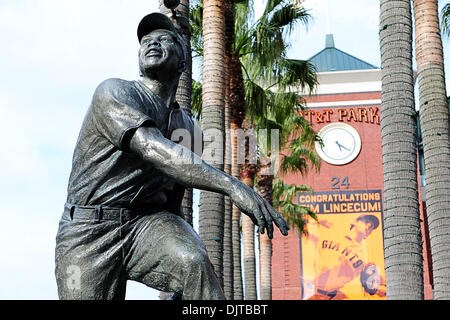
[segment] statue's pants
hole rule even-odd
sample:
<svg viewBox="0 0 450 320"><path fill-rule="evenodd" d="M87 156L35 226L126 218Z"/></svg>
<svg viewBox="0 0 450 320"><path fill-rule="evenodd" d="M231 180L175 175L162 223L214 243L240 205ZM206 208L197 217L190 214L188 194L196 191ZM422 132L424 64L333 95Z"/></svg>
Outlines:
<svg viewBox="0 0 450 320"><path fill-rule="evenodd" d="M134 280L161 291L181 293L184 300L195 300L225 299L203 243L192 227L177 215L164 211L153 213L149 215L136 215L120 209L115 212L108 209L79 209L66 205L63 215L60 221L56 241L55 259L56 267L55 272L60 299L125 299L126 280Z"/></svg>

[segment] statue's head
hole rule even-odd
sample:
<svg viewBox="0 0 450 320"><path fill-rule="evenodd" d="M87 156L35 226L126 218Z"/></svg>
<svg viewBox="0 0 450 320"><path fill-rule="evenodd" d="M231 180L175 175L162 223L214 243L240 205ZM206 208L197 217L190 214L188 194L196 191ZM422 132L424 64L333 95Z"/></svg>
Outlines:
<svg viewBox="0 0 450 320"><path fill-rule="evenodd" d="M176 31L175 27L170 19L166 15L159 13L151 13L143 18L139 24L137 33L140 44L139 55L139 67L142 74L146 74L148 70L153 70L162 69L169 72L173 71L180 74L186 69L187 49L184 40Z"/></svg>

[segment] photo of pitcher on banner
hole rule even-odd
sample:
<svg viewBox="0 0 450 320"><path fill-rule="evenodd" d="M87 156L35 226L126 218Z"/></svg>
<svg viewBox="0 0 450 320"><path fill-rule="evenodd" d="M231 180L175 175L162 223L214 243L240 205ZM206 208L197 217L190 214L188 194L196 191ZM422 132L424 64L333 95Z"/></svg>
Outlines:
<svg viewBox="0 0 450 320"><path fill-rule="evenodd" d="M307 226L307 235L300 236L301 264L302 300L341 300L386 299L386 293L384 263L381 199L381 190L370 191L320 192L314 193L315 197L298 197L300 205L306 205L316 210L317 220L309 219ZM329 207L352 209L343 211L334 210L330 213ZM343 202L338 198L348 200ZM337 206L335 200L340 201ZM301 201L311 200L307 203Z"/></svg>

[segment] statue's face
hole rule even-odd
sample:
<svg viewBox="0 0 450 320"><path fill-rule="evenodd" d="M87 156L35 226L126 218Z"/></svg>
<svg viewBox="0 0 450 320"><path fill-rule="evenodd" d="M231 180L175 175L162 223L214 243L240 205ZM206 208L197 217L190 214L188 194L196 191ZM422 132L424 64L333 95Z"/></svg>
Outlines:
<svg viewBox="0 0 450 320"><path fill-rule="evenodd" d="M176 72L178 69L182 54L181 49L174 35L168 30L159 29L151 32L142 38L139 53L139 62L141 71L144 72L147 70L163 70L169 72Z"/></svg>

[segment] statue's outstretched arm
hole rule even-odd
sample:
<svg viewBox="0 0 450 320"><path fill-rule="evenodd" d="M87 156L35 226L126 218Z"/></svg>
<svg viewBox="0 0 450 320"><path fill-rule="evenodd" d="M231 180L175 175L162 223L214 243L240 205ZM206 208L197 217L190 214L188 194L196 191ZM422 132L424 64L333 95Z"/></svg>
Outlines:
<svg viewBox="0 0 450 320"><path fill-rule="evenodd" d="M289 228L286 222L278 212L264 199L253 190L238 180L230 176L208 164L197 155L188 149L165 138L157 128L151 127L139 127L133 134L130 140L129 147L130 151L139 154L143 159L152 163L154 167L185 186L220 193L229 196L232 201L240 210L251 218L254 223L258 226L262 234L266 228L270 238L273 238L273 222L278 227L283 235L287 235Z"/></svg>

